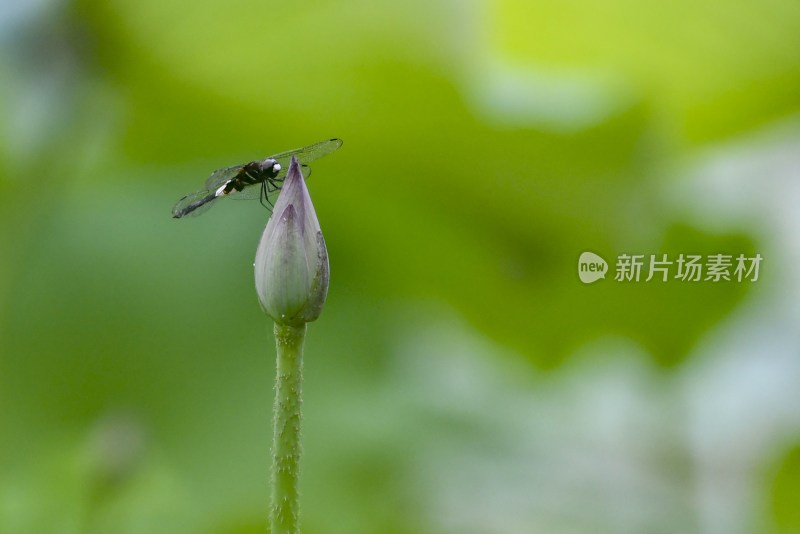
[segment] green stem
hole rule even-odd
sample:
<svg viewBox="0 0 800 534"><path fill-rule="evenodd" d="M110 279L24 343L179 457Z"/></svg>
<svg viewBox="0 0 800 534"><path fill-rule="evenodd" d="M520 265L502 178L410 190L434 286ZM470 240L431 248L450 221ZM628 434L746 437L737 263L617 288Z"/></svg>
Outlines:
<svg viewBox="0 0 800 534"><path fill-rule="evenodd" d="M298 489L299 465L301 453L300 438L302 395L303 346L306 330L306 323L299 326L280 325L276 321L274 329L277 347L277 372L274 411L272 483L272 500L270 520L271 534L297 534L299 530L299 493Z"/></svg>

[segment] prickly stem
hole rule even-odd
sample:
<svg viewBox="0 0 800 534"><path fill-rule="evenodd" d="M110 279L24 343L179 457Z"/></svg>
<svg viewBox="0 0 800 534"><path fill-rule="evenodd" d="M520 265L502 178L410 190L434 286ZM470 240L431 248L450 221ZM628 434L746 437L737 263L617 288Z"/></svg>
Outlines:
<svg viewBox="0 0 800 534"><path fill-rule="evenodd" d="M302 396L303 347L306 330L305 322L298 326L283 325L275 323L275 335L277 347L277 373L275 389L273 448L272 483L272 499L270 521L272 534L297 534L299 530L299 465L301 453L300 437Z"/></svg>

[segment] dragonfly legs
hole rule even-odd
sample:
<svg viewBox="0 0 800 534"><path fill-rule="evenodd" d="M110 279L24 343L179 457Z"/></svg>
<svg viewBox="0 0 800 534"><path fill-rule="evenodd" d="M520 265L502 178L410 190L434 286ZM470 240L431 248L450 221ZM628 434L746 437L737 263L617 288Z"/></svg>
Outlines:
<svg viewBox="0 0 800 534"><path fill-rule="evenodd" d="M270 211L274 207L273 203L269 199L269 194L270 194L281 189L279 182L268 178L261 182L260 201L262 205Z"/></svg>
<svg viewBox="0 0 800 534"><path fill-rule="evenodd" d="M263 180L261 184L260 198L259 198L261 205L270 211L273 206L268 197L268 193L269 193L267 185L267 180Z"/></svg>

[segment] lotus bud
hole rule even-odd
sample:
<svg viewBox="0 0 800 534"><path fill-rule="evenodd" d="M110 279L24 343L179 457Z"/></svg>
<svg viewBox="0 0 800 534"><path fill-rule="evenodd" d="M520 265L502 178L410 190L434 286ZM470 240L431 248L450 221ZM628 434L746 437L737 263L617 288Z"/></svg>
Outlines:
<svg viewBox="0 0 800 534"><path fill-rule="evenodd" d="M321 313L327 294L329 279L329 264L324 238L298 162L293 156L280 193L259 243L254 264L256 289L261 307L276 323L287 325L297 325L316 320Z"/></svg>

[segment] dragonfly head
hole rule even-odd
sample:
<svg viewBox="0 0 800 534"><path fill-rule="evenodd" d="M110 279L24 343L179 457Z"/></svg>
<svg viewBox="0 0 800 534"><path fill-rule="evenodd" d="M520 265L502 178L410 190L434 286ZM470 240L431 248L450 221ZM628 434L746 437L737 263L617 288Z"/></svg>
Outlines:
<svg viewBox="0 0 800 534"><path fill-rule="evenodd" d="M273 178L278 175L282 168L280 164L275 160L271 158L267 158L259 163L260 171L268 173Z"/></svg>

